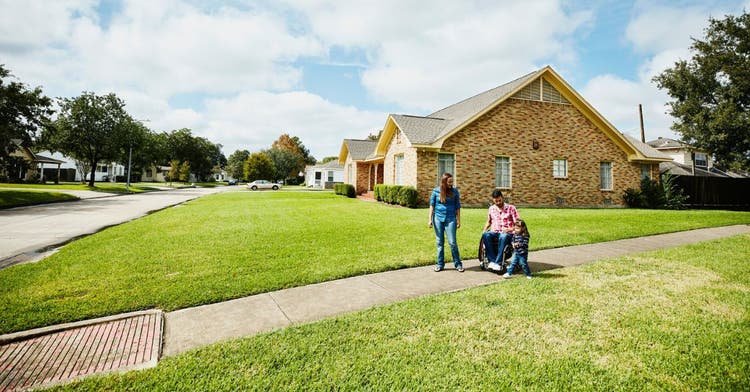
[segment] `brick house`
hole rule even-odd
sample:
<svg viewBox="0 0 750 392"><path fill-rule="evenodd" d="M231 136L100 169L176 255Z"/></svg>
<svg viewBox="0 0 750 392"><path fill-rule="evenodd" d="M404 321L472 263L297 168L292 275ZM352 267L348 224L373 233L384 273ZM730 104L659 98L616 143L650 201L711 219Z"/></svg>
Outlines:
<svg viewBox="0 0 750 392"><path fill-rule="evenodd" d="M360 194L372 191L375 184L383 184L383 159L373 155L378 142L377 140L344 139L339 156L339 163L343 164L344 170L344 183L354 185L356 194Z"/></svg>
<svg viewBox="0 0 750 392"><path fill-rule="evenodd" d="M493 189L501 188L508 199L518 205L587 207L624 206L622 196L626 188L639 188L642 177L658 178L660 162L671 161L669 157L642 143L621 133L551 68L547 66L510 82L447 107L427 116L389 114L375 150L359 161L344 143L349 152L346 163L357 168L357 190L365 190L360 185L362 173L383 172L374 178L376 183L416 186L421 202L426 204L443 171L454 174L454 183L461 191L462 203L467 206L487 206Z"/></svg>

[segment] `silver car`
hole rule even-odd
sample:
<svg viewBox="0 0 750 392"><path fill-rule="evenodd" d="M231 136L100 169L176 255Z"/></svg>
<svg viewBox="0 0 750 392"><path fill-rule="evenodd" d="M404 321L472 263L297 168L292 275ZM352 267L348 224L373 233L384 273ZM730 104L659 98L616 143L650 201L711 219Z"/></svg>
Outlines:
<svg viewBox="0 0 750 392"><path fill-rule="evenodd" d="M247 187L253 191L261 189L268 189L277 190L281 188L282 186L281 184L270 182L272 181L262 180L257 180L247 184Z"/></svg>

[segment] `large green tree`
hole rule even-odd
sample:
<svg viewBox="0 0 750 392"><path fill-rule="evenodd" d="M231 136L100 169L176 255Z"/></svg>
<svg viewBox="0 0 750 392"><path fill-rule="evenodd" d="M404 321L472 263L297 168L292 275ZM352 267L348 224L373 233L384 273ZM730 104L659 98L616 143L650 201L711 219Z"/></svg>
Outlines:
<svg viewBox="0 0 750 392"><path fill-rule="evenodd" d="M271 159L274 163L275 171L274 179L280 179L285 181L288 179L297 177L299 172L304 170L304 160L301 154L292 152L285 149L272 149L264 151Z"/></svg>
<svg viewBox="0 0 750 392"><path fill-rule="evenodd" d="M221 152L221 145L212 143L205 138L193 136L190 129L185 128L173 131L167 135L167 154L169 160L176 159L182 162L189 161L192 172L197 176L199 181L207 179L212 173L214 167L218 165L223 167L226 163L226 159Z"/></svg>
<svg viewBox="0 0 750 392"><path fill-rule="evenodd" d="M244 176L249 181L260 180L264 179L273 180L276 170L274 163L268 154L261 152L250 154L244 165Z"/></svg>
<svg viewBox="0 0 750 392"><path fill-rule="evenodd" d="M88 181L89 186L94 187L96 166L100 162L121 161L124 153L134 141L140 129L138 125L124 109L125 103L113 93L105 95L97 95L92 92L84 92L80 97L59 99L60 112L58 117L52 126L45 129L43 133L44 144L51 149L58 151L77 160L89 162L91 171Z"/></svg>
<svg viewBox="0 0 750 392"><path fill-rule="evenodd" d="M249 150L237 150L229 156L226 167L226 171L230 177L238 180L245 179L244 172L244 164L250 155Z"/></svg>
<svg viewBox="0 0 750 392"><path fill-rule="evenodd" d="M704 39L694 39L691 47L692 59L675 62L674 67L667 69L653 79L661 89L665 89L672 98L669 112L676 120L672 129L679 133L683 141L712 153L718 166L727 169L750 170L750 119L748 112L750 105L750 15L746 12L739 16L728 15L722 20L710 18Z"/></svg>
<svg viewBox="0 0 750 392"><path fill-rule="evenodd" d="M18 140L24 147L31 147L32 143L37 137L42 126L49 121L49 117L55 112L51 108L52 100L44 95L40 87L31 89L21 82L16 80L14 76L0 63L0 169L4 169L8 163L9 155L17 148L14 140Z"/></svg>

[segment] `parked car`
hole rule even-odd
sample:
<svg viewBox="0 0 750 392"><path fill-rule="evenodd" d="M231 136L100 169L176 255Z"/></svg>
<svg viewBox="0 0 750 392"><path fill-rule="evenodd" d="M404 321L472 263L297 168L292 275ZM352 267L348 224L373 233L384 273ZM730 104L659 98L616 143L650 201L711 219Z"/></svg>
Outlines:
<svg viewBox="0 0 750 392"><path fill-rule="evenodd" d="M262 180L257 180L247 184L247 187L252 190L265 189L279 190L282 186L281 184L270 182L272 181Z"/></svg>
<svg viewBox="0 0 750 392"><path fill-rule="evenodd" d="M236 179L230 179L227 181L227 185L233 186L231 185L236 185L238 184L238 180Z"/></svg>

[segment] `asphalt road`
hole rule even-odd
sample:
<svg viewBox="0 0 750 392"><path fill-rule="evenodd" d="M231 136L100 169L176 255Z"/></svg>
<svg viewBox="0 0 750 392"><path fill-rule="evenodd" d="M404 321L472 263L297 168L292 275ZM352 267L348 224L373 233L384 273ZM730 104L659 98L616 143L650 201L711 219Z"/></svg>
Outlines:
<svg viewBox="0 0 750 392"><path fill-rule="evenodd" d="M214 188L189 188L123 195L91 194L77 195L84 198L78 201L48 204L0 210L0 269L17 264L37 260L57 247L79 237L95 233L107 227L126 222L146 215L151 212L156 211L206 195L236 189L236 187L216 187Z"/></svg>

